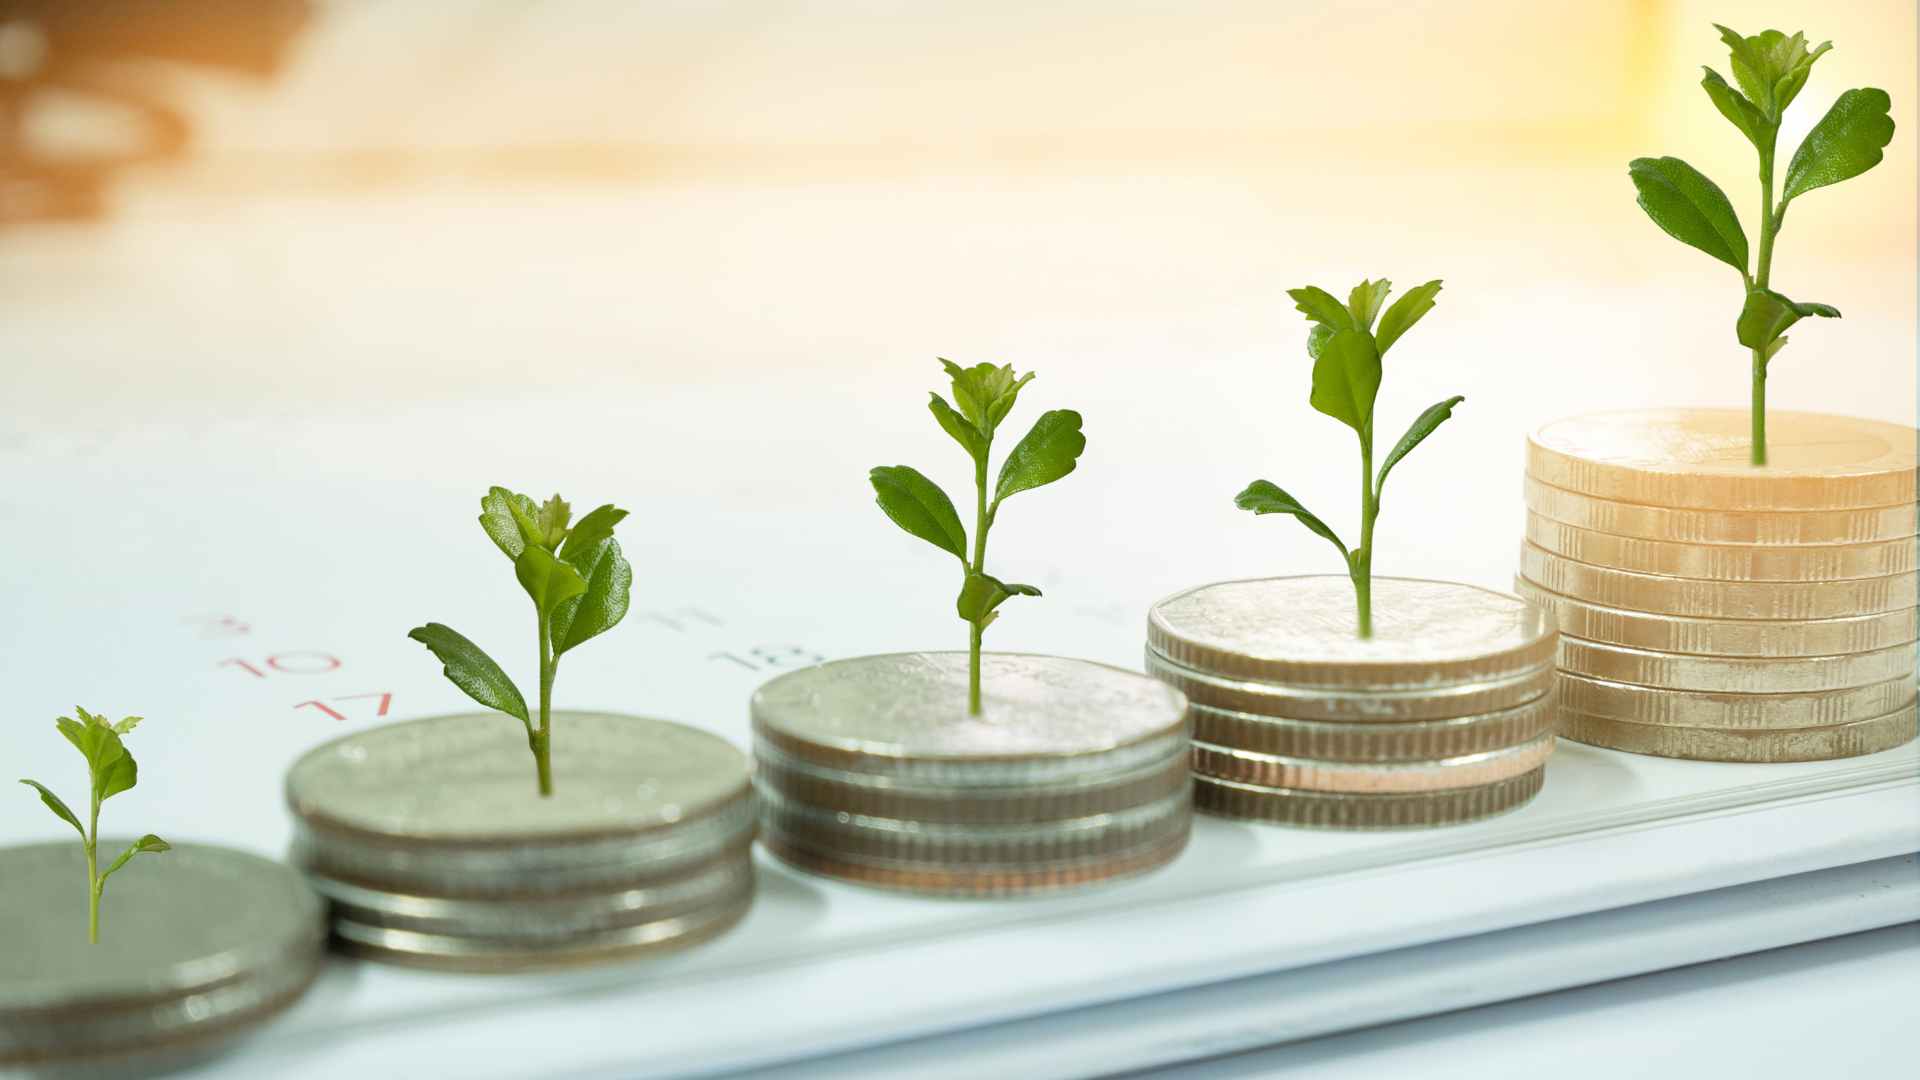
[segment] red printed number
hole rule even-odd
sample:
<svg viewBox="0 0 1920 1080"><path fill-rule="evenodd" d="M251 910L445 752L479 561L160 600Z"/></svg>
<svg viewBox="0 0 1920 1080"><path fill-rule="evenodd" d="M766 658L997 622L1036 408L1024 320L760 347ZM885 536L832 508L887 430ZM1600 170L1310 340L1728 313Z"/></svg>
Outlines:
<svg viewBox="0 0 1920 1080"><path fill-rule="evenodd" d="M332 655L314 651L294 651L274 654L257 663L238 658L231 658L219 662L218 667L236 667L258 678L266 678L270 672L298 674L314 674L330 672L341 667L341 661Z"/></svg>

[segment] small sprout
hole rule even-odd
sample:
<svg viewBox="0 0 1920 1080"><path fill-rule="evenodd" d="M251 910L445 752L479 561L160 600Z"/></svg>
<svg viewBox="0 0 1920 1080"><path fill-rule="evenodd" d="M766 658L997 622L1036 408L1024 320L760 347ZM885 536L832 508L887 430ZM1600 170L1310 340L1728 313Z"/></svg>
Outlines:
<svg viewBox="0 0 1920 1080"><path fill-rule="evenodd" d="M537 726L518 688L495 661L468 639L440 622L411 629L408 636L424 644L443 662L446 678L480 704L518 719L526 727L541 796L552 795L550 719L552 687L560 656L617 625L628 611L632 571L612 533L628 512L605 504L569 526L571 507L557 495L540 505L524 495L496 486L481 501L480 526L514 565L515 576L534 603L537 618L539 690Z"/></svg>
<svg viewBox="0 0 1920 1080"><path fill-rule="evenodd" d="M137 839L102 872L97 863L98 820L102 802L137 785L137 764L121 739L141 723L141 717L128 717L114 724L104 717L76 707L79 720L63 717L56 721L57 730L87 759L90 782L90 813L85 826L59 797L38 781L23 779L19 782L35 789L48 809L80 833L88 875L88 941L95 944L99 943L99 910L106 880L140 853L158 853L170 850L170 844L150 833Z"/></svg>
<svg viewBox="0 0 1920 1080"><path fill-rule="evenodd" d="M972 461L976 494L973 545L969 556L967 533L952 502L939 486L907 465L872 468L869 476L881 510L904 530L955 556L964 573L956 604L957 615L970 625L969 713L981 713L981 652L983 631L998 617L998 607L1012 596L1041 596L1035 586L1001 581L985 572L986 542L1002 501L1014 494L1047 485L1071 473L1085 447L1081 415L1070 410L1046 411L1006 456L991 490L988 485L989 458L995 433L1033 373L1017 376L1011 366L984 364L964 368L942 358L940 362L951 380L952 404L934 392L928 406L941 428L965 449Z"/></svg>
<svg viewBox="0 0 1920 1080"><path fill-rule="evenodd" d="M1332 529L1284 490L1265 480L1256 480L1236 496L1234 504L1255 514L1287 513L1338 548L1355 588L1359 637L1371 638L1371 572L1374 528L1384 482L1392 468L1449 417L1464 397L1453 396L1426 409L1409 427L1374 474L1374 405L1382 374L1381 356L1433 307L1442 283L1438 279L1416 287L1381 312L1392 285L1385 279L1359 283L1344 306L1329 292L1313 286L1288 291L1311 323L1306 351L1313 360L1311 406L1353 428L1360 441L1362 485L1360 543L1351 550Z"/></svg>
<svg viewBox="0 0 1920 1080"><path fill-rule="evenodd" d="M1770 361L1786 344L1785 330L1804 317L1838 318L1841 312L1827 304L1794 301L1770 288L1774 244L1791 200L1810 191L1860 175L1880 162L1894 132L1889 94L1877 88L1847 89L1808 134L1790 160L1776 205L1774 187L1777 137L1785 111L1804 86L1814 63L1832 47L1830 41L1810 50L1804 34L1767 30L1751 38L1716 25L1730 52L1730 66L1739 89L1708 67L1701 85L1715 107L1757 149L1761 195L1758 247L1750 273L1748 239L1728 197L1715 183L1686 162L1673 157L1635 159L1628 168L1642 208L1663 232L1737 269L1743 280L1743 303L1735 324L1736 338L1751 354L1751 464L1766 465L1766 379Z"/></svg>

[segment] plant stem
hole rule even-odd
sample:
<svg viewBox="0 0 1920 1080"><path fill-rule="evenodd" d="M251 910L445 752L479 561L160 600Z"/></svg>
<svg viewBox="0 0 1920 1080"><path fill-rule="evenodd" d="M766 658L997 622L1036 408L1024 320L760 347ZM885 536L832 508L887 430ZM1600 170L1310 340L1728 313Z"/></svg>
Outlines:
<svg viewBox="0 0 1920 1080"><path fill-rule="evenodd" d="M1773 170L1775 151L1773 139L1769 138L1768 144L1761 149L1759 177L1762 190L1762 209L1759 246L1753 286L1762 289L1769 288L1771 262L1777 224L1773 203ZM1750 464L1761 467L1767 464L1766 427L1766 392L1767 358L1763 349L1753 349L1752 357Z"/></svg>
<svg viewBox="0 0 1920 1080"><path fill-rule="evenodd" d="M1362 476L1361 535L1359 547L1350 556L1350 574L1355 588L1357 611L1358 636L1364 640L1372 637L1371 603L1371 560L1374 525L1378 510L1378 502L1372 474L1373 447L1369 423L1368 429L1360 434L1361 444Z"/></svg>
<svg viewBox="0 0 1920 1080"><path fill-rule="evenodd" d="M991 442L989 438L975 462L976 510L973 557L968 567L969 575L983 573L987 536L990 525L987 500L987 467ZM974 621L970 627L969 664L969 688L968 709L969 715L978 716L982 711L981 674L984 623Z"/></svg>
<svg viewBox="0 0 1920 1080"><path fill-rule="evenodd" d="M97 795L92 800L89 824L89 833L85 841L85 858L88 877L89 911L89 923L88 932L90 944L99 944L99 909L102 889L97 874L97 825L99 809L99 799Z"/></svg>
<svg viewBox="0 0 1920 1080"><path fill-rule="evenodd" d="M536 763L539 791L542 797L552 796L553 790L550 757L550 711L552 686L558 661L552 654L550 639L550 617L542 612L538 622L539 650L539 725L531 740Z"/></svg>

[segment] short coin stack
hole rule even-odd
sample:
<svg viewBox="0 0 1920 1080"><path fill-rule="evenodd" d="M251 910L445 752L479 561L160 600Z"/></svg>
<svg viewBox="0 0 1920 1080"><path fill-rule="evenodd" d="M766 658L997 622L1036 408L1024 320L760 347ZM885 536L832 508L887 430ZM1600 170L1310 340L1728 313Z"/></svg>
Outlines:
<svg viewBox="0 0 1920 1080"><path fill-rule="evenodd" d="M347 948L377 959L457 970L516 970L615 960L707 939L739 921L751 902L754 883L750 852L755 816L745 756L718 736L669 721L559 710L553 719L554 794L540 797L524 730L500 714L445 715L351 734L307 753L289 771L285 793L297 823L293 857L333 907L333 933Z"/></svg>
<svg viewBox="0 0 1920 1080"><path fill-rule="evenodd" d="M103 901L100 944L87 943L86 875L81 846L72 840L0 850L0 1073L14 1066L69 1070L72 1075L143 1075L192 1063L283 1010L303 993L321 969L326 938L321 902L296 872L281 864L230 849L181 842L161 856L145 857L114 877ZM102 850L119 851L129 839L102 840Z"/></svg>
<svg viewBox="0 0 1920 1080"><path fill-rule="evenodd" d="M1147 671L1186 693L1193 704L1196 805L1213 814L1299 825L1344 828L1418 827L1468 821L1519 806L1539 792L1552 748L1554 629L1543 611L1514 597L1458 584L1376 576L1372 581L1374 636L1357 637L1353 585L1346 577L1306 576L1224 582L1188 590L1157 603L1148 615Z"/></svg>
<svg viewBox="0 0 1920 1080"><path fill-rule="evenodd" d="M1916 728L1916 431L1891 424L1807 413L1769 413L1769 465L1749 464L1749 415L1738 410L1666 410L1599 414L1558 421L1535 431L1528 443L1527 520L1516 588L1553 611L1561 629L1560 734L1583 742L1645 754L1709 760L1768 762L1838 758L1888 749L1914 739Z"/></svg>
<svg viewBox="0 0 1920 1080"><path fill-rule="evenodd" d="M968 658L964 653L905 653L835 661L782 675L759 688L751 700L755 765L763 811L761 840L772 853L801 869L871 885L928 893L973 896L1013 895L1085 885L1143 873L1169 862L1185 847L1192 827L1185 700L1180 694L1142 675L1086 661L991 652L983 657L983 708L980 716L968 715Z"/></svg>

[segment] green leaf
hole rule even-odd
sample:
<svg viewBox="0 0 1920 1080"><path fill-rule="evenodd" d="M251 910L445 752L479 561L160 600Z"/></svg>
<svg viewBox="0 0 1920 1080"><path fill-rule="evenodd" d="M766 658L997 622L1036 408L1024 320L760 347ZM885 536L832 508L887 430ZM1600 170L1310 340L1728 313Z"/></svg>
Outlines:
<svg viewBox="0 0 1920 1080"><path fill-rule="evenodd" d="M28 779L20 779L20 783L30 786L38 791L42 802L57 816L74 827L84 841L86 837L86 832L79 819L56 794L39 782Z"/></svg>
<svg viewBox="0 0 1920 1080"><path fill-rule="evenodd" d="M1748 98L1775 123L1804 85L1814 62L1832 47L1830 41L1809 52L1804 34L1799 32L1789 36L1778 30L1768 30L1750 37L1743 36L1727 27L1715 24L1729 50L1730 64L1737 80Z"/></svg>
<svg viewBox="0 0 1920 1080"><path fill-rule="evenodd" d="M1750 290L1736 325L1738 340L1747 348L1765 350L1789 328L1803 317L1814 316L1833 318L1841 317L1838 310L1827 304L1796 302L1772 290L1755 288ZM1770 351L1763 358L1770 358Z"/></svg>
<svg viewBox="0 0 1920 1080"><path fill-rule="evenodd" d="M629 515L627 511L609 504L600 506L583 517L572 527L558 553L560 558L585 574L591 564L588 560L595 556L602 541L612 536L615 527Z"/></svg>
<svg viewBox="0 0 1920 1080"><path fill-rule="evenodd" d="M586 584L580 573L570 565L561 561L544 547L528 544L514 564L516 577L535 604L536 611L543 615L550 615L560 604L585 592Z"/></svg>
<svg viewBox="0 0 1920 1080"><path fill-rule="evenodd" d="M1772 144L1777 132L1777 123L1767 117L1761 109L1729 84L1716 72L1710 68L1705 68L1705 74L1701 84L1718 111L1739 129L1757 149L1764 150Z"/></svg>
<svg viewBox="0 0 1920 1080"><path fill-rule="evenodd" d="M479 521L484 531L510 559L517 559L526 546L541 539L535 520L538 510L530 498L495 485L481 500L482 510Z"/></svg>
<svg viewBox="0 0 1920 1080"><path fill-rule="evenodd" d="M1780 336L1762 349L1762 365L1769 364L1771 360L1787 343L1789 339L1785 336Z"/></svg>
<svg viewBox="0 0 1920 1080"><path fill-rule="evenodd" d="M75 708L82 720L78 721L63 717L56 721L57 728L85 757L88 764L91 792L94 799L102 801L137 784L137 765L127 752L114 727L104 716L91 713L82 707Z"/></svg>
<svg viewBox="0 0 1920 1080"><path fill-rule="evenodd" d="M556 549L567 535L567 527L571 517L570 505L556 493L545 503L540 506L535 523L542 545L550 550Z"/></svg>
<svg viewBox="0 0 1920 1080"><path fill-rule="evenodd" d="M950 553L965 562L966 534L951 501L939 487L912 468L905 466L882 466L870 470L870 481L876 493L878 505L900 528Z"/></svg>
<svg viewBox="0 0 1920 1080"><path fill-rule="evenodd" d="M984 363L965 368L942 358L941 363L951 379L955 403L961 412L983 436L990 436L1014 405L1021 388L1034 377L1032 373L1018 377L1010 365L996 365Z"/></svg>
<svg viewBox="0 0 1920 1080"><path fill-rule="evenodd" d="M1350 292L1347 308L1355 327L1362 330L1370 330L1392 287L1391 282L1385 278L1377 281L1364 280Z"/></svg>
<svg viewBox="0 0 1920 1080"><path fill-rule="evenodd" d="M1638 192L1638 203L1660 228L1676 239L1725 262L1745 274L1748 251L1747 238L1725 193L1709 179L1679 158L1636 158L1630 165L1630 176Z"/></svg>
<svg viewBox="0 0 1920 1080"><path fill-rule="evenodd" d="M628 611L633 573L616 540L609 536L604 538L589 552L583 553L574 563L585 577L586 589L582 594L561 604L555 611L551 626L551 640L556 654L564 653L617 625Z"/></svg>
<svg viewBox="0 0 1920 1080"><path fill-rule="evenodd" d="M1435 306L1435 298L1442 288L1442 280L1436 279L1415 287L1404 294L1386 310L1374 335L1379 353L1384 355L1391 345Z"/></svg>
<svg viewBox="0 0 1920 1080"><path fill-rule="evenodd" d="M481 705L519 719L531 728L526 704L518 689L497 663L467 638L443 624L429 623L410 630L407 637L425 644L443 664L443 674L456 686Z"/></svg>
<svg viewBox="0 0 1920 1080"><path fill-rule="evenodd" d="M1280 513L1294 516L1311 531L1332 543L1340 552L1343 559L1348 558L1348 548L1331 529L1284 490L1265 480L1255 480L1234 498L1235 506L1258 515Z"/></svg>
<svg viewBox="0 0 1920 1080"><path fill-rule="evenodd" d="M1375 487L1376 497L1384 486L1384 482L1392 467L1418 445L1442 423L1451 417L1453 408L1463 401L1465 397L1456 395L1429 407L1418 416L1387 456L1379 470Z"/></svg>
<svg viewBox="0 0 1920 1080"><path fill-rule="evenodd" d="M102 752L94 777L94 788L100 801L104 801L137 785L137 763L111 729L105 729L105 739L111 742L103 745Z"/></svg>
<svg viewBox="0 0 1920 1080"><path fill-rule="evenodd" d="M1352 329L1354 324L1351 313L1331 294L1315 285L1287 290L1287 295L1295 301L1297 309L1311 320L1328 326L1335 330Z"/></svg>
<svg viewBox="0 0 1920 1080"><path fill-rule="evenodd" d="M1371 336L1366 331L1348 329L1337 331L1327 340L1313 367L1310 402L1314 408L1345 423L1362 434L1368 430L1381 377L1380 357Z"/></svg>
<svg viewBox="0 0 1920 1080"><path fill-rule="evenodd" d="M1324 349L1326 343L1336 331L1333 327L1323 323L1314 322L1309 328L1307 340L1307 351L1310 358L1317 360Z"/></svg>
<svg viewBox="0 0 1920 1080"><path fill-rule="evenodd" d="M143 721L144 717L134 716L129 716L112 726L115 733L122 736L130 733Z"/></svg>
<svg viewBox="0 0 1920 1080"><path fill-rule="evenodd" d="M1082 416L1073 410L1051 410L1042 415L1006 458L998 475L994 498L996 504L1012 494L1049 484L1071 473L1087 443L1081 430Z"/></svg>
<svg viewBox="0 0 1920 1080"><path fill-rule="evenodd" d="M130 845L100 876L99 880L103 882L139 853L161 853L171 850L171 845L156 835L147 834Z"/></svg>
<svg viewBox="0 0 1920 1080"><path fill-rule="evenodd" d="M978 462L987 452L987 442L978 429L937 393L930 393L929 408L939 425Z"/></svg>
<svg viewBox="0 0 1920 1080"><path fill-rule="evenodd" d="M1843 91L1827 114L1812 129L1796 151L1788 167L1782 195L1782 205L1806 192L1858 176L1879 163L1896 127L1888 114L1891 104L1889 94L1875 87Z"/></svg>
<svg viewBox="0 0 1920 1080"><path fill-rule="evenodd" d="M1007 599L1014 595L1042 596L1040 589L1030 585L1006 583L983 573L969 573L956 602L956 610L962 620L984 626L993 620L995 610Z"/></svg>

